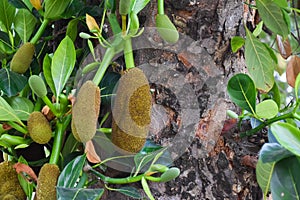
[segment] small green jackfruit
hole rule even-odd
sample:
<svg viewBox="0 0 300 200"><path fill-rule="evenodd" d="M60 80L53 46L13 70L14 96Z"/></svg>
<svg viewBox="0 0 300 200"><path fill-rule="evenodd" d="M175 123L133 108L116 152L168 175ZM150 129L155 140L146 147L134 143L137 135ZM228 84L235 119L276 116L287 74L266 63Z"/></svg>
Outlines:
<svg viewBox="0 0 300 200"><path fill-rule="evenodd" d="M0 164L0 178L1 176L0 183L0 199L15 199L22 200L26 199L26 195L23 190L19 182L17 173L13 167L13 163L5 161L1 163Z"/></svg>
<svg viewBox="0 0 300 200"><path fill-rule="evenodd" d="M130 8L132 0L120 0L119 3L119 11L120 15L125 15L129 14L130 10Z"/></svg>
<svg viewBox="0 0 300 200"><path fill-rule="evenodd" d="M166 41L170 43L175 43L177 42L179 38L179 34L176 28L167 15L163 14L158 14L156 17L156 24L157 30L160 36Z"/></svg>
<svg viewBox="0 0 300 200"><path fill-rule="evenodd" d="M29 134L33 141L39 144L45 144L49 142L52 136L52 131L49 123L45 116L40 112L36 111L31 113L28 119L27 124Z"/></svg>
<svg viewBox="0 0 300 200"><path fill-rule="evenodd" d="M151 100L150 87L147 79L143 71L137 68L130 69L120 78L116 94L113 110L112 137L112 142L117 146L126 151L133 153L138 152L143 146L146 140L147 135L149 130L149 126L151 121Z"/></svg>
<svg viewBox="0 0 300 200"><path fill-rule="evenodd" d="M71 126L73 134L76 140L84 143L92 139L96 132L101 100L99 87L91 81L86 81L82 86L79 91L74 105L72 111L72 121Z"/></svg>
<svg viewBox="0 0 300 200"><path fill-rule="evenodd" d="M29 67L32 61L32 59L34 54L35 48L33 44L29 42L27 42L20 47L14 55L10 64L10 69L14 72L21 74L25 73Z"/></svg>
<svg viewBox="0 0 300 200"><path fill-rule="evenodd" d="M30 77L28 81L30 87L33 91L38 97L43 97L47 95L47 90L45 84L43 80L40 76L34 75L30 76Z"/></svg>
<svg viewBox="0 0 300 200"><path fill-rule="evenodd" d="M39 173L37 184L36 194L37 200L56 200L56 186L60 171L57 165L47 163L43 165Z"/></svg>

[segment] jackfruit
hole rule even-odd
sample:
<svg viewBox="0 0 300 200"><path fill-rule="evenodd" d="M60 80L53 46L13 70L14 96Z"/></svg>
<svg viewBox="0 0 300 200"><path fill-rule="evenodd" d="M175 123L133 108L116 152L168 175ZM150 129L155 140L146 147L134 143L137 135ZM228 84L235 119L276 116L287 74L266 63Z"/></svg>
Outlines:
<svg viewBox="0 0 300 200"><path fill-rule="evenodd" d="M72 119L71 126L73 134L76 140L84 143L92 139L96 132L101 100L99 87L91 81L86 81L82 86L79 91L74 105L72 111Z"/></svg>
<svg viewBox="0 0 300 200"><path fill-rule="evenodd" d="M113 107L112 137L112 141L115 145L124 150L129 152L134 153L138 152L143 146L146 140L147 135L149 130L149 125L151 121L151 97L149 84L147 79L142 70L137 68L130 69L120 78L116 93L115 99Z"/></svg>
<svg viewBox="0 0 300 200"><path fill-rule="evenodd" d="M0 164L0 178L1 176L0 183L0 199L13 199L24 200L26 199L26 195L23 190L19 182L18 178L17 173L13 167L13 163L5 161L1 163Z"/></svg>
<svg viewBox="0 0 300 200"><path fill-rule="evenodd" d="M43 97L47 95L47 90L45 84L43 80L40 76L34 75L30 76L30 77L28 81L30 87L33 91L38 97Z"/></svg>
<svg viewBox="0 0 300 200"><path fill-rule="evenodd" d="M36 193L37 200L56 200L56 186L60 171L57 165L55 164L51 164L47 163L43 165L39 173L37 184Z"/></svg>
<svg viewBox="0 0 300 200"><path fill-rule="evenodd" d="M36 111L34 112L32 112L29 117L27 122L27 126L29 134L33 141L39 144L45 144L49 142L52 136L52 131L49 123L45 116L40 112Z"/></svg>
<svg viewBox="0 0 300 200"><path fill-rule="evenodd" d="M167 15L163 14L158 14L156 17L156 24L157 30L162 39L170 43L175 43L177 42L179 38L179 34L176 28Z"/></svg>
<svg viewBox="0 0 300 200"><path fill-rule="evenodd" d="M29 42L27 42L20 47L14 55L10 64L10 67L11 71L21 74L25 73L29 67L32 61L33 56L34 54L35 48L33 44Z"/></svg>
<svg viewBox="0 0 300 200"><path fill-rule="evenodd" d="M129 14L130 10L130 8L132 0L120 0L119 3L119 11L120 15L125 15Z"/></svg>

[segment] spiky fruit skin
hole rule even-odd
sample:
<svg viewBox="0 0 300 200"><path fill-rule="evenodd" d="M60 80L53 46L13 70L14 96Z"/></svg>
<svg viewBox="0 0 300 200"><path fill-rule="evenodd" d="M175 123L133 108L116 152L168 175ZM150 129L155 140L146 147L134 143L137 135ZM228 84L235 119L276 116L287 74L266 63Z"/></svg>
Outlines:
<svg viewBox="0 0 300 200"><path fill-rule="evenodd" d="M170 43L175 43L177 42L179 38L179 34L176 28L167 15L163 14L158 14L156 17L156 27L159 34L164 40Z"/></svg>
<svg viewBox="0 0 300 200"><path fill-rule="evenodd" d="M124 150L131 153L135 153L139 151L143 146L146 140L147 135L149 130L149 125L151 121L151 97L149 84L147 79L142 70L138 68L132 68L125 73L120 79L117 90L114 104L113 109L112 137L112 141L115 145Z"/></svg>
<svg viewBox="0 0 300 200"><path fill-rule="evenodd" d="M13 164L10 162L5 161L5 162L0 163L0 199L12 199L25 200L26 198L26 196L21 186L20 186L17 174L13 167Z"/></svg>
<svg viewBox="0 0 300 200"><path fill-rule="evenodd" d="M27 122L27 126L29 134L33 141L39 144L45 144L49 142L52 136L52 131L49 123L45 116L40 112L36 111L32 113L31 113L29 117Z"/></svg>
<svg viewBox="0 0 300 200"><path fill-rule="evenodd" d="M71 125L73 134L76 140L84 143L92 139L95 135L97 127L98 117L100 109L101 100L99 87L91 81L86 81L82 86L79 91L74 105L72 111L72 121Z"/></svg>
<svg viewBox="0 0 300 200"><path fill-rule="evenodd" d="M57 165L53 164L45 163L47 164L44 164L40 171L38 178L37 187L36 192L37 200L56 200L56 186L60 171Z"/></svg>
<svg viewBox="0 0 300 200"><path fill-rule="evenodd" d="M31 64L34 53L35 48L34 45L29 42L27 42L20 47L14 55L10 64L10 69L14 72L21 74L25 73Z"/></svg>

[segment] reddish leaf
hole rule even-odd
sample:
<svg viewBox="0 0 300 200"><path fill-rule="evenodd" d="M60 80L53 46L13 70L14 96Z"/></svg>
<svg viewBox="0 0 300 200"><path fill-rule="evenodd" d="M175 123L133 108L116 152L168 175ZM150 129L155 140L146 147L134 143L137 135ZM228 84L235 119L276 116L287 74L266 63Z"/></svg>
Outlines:
<svg viewBox="0 0 300 200"><path fill-rule="evenodd" d="M300 71L300 59L299 57L294 55L288 63L286 70L286 76L288 84L292 87L296 86L295 85L295 82L296 78Z"/></svg>
<svg viewBox="0 0 300 200"><path fill-rule="evenodd" d="M27 174L28 175L36 182L37 182L37 177L35 173L32 169L32 168L25 164L21 163L17 163L13 165L15 166L14 167L16 171L18 174L22 173L22 172Z"/></svg>
<svg viewBox="0 0 300 200"><path fill-rule="evenodd" d="M276 39L276 43L279 51L281 55L284 59L286 59L292 54L292 50L288 37L287 39L283 41L283 38L279 35L277 35Z"/></svg>
<svg viewBox="0 0 300 200"><path fill-rule="evenodd" d="M98 155L95 150L92 140L88 140L90 141L87 141L85 147L85 151L88 161L92 163L100 163L101 161L100 157Z"/></svg>

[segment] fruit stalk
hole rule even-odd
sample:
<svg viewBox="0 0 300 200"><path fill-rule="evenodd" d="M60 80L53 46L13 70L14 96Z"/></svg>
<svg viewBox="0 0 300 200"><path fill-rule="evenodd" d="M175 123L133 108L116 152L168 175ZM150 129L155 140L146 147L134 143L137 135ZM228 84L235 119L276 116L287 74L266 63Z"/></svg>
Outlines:
<svg viewBox="0 0 300 200"><path fill-rule="evenodd" d="M49 22L49 19L44 19L41 25L38 30L34 36L30 41L30 43L34 44L38 43L37 42L40 38L44 32Z"/></svg>
<svg viewBox="0 0 300 200"><path fill-rule="evenodd" d="M163 15L164 15L164 0L158 0L158 14Z"/></svg>

